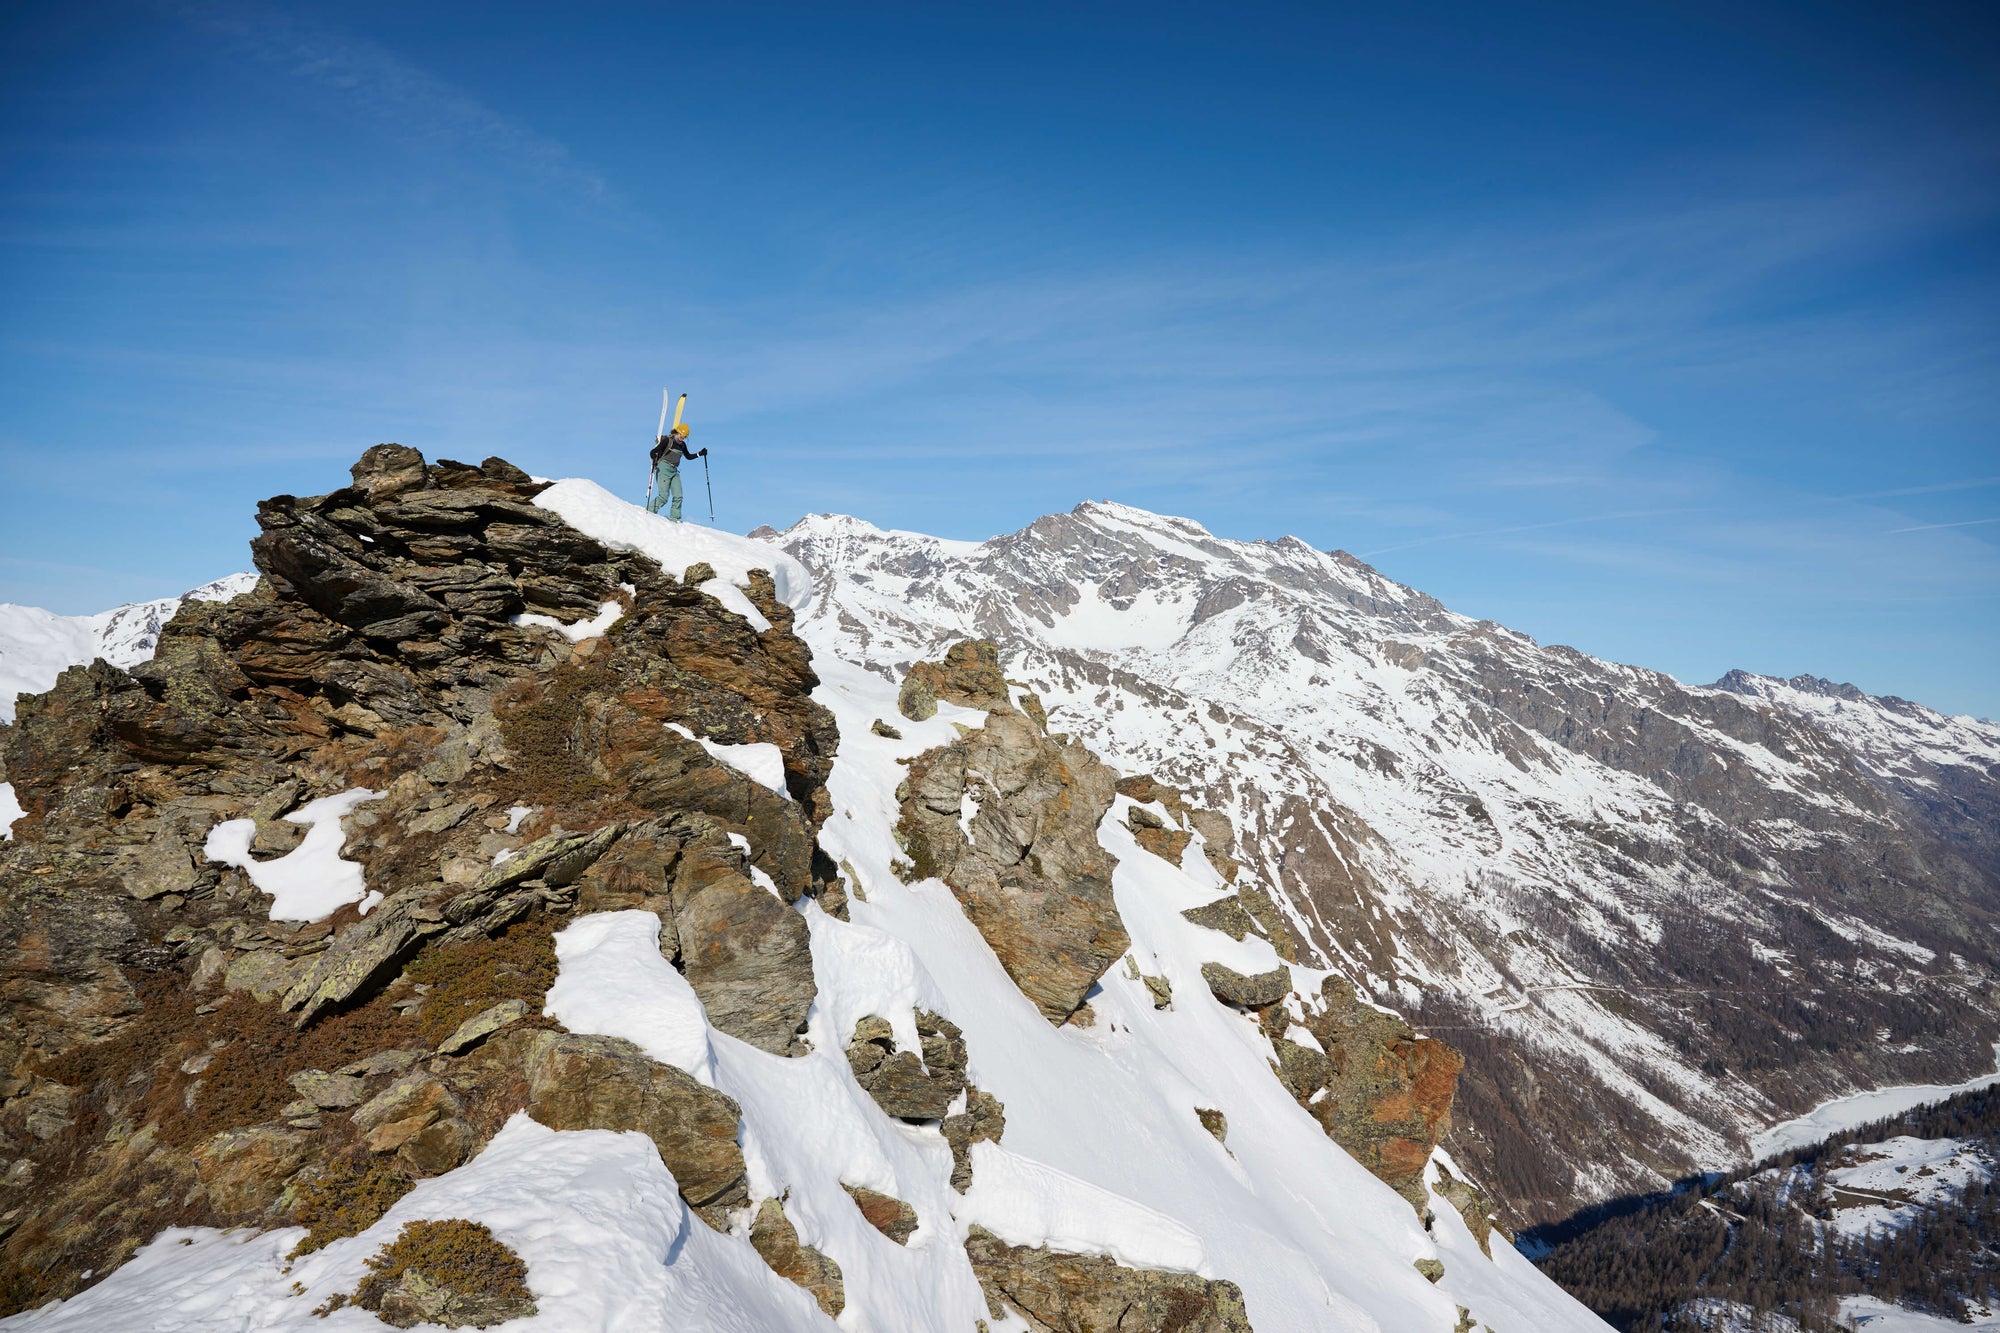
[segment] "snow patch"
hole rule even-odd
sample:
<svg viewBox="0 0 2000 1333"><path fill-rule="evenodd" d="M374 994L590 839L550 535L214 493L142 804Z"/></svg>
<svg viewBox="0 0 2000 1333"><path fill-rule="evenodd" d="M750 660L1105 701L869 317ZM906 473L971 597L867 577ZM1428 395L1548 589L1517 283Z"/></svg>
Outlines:
<svg viewBox="0 0 2000 1333"><path fill-rule="evenodd" d="M523 612L512 617L511 623L522 626L539 626L555 630L573 643L601 636L624 615L624 606L617 601L607 600L601 604L599 613L594 617L573 622L563 622L553 617L540 614Z"/></svg>
<svg viewBox="0 0 2000 1333"><path fill-rule="evenodd" d="M654 1059L683 1070L711 1087L715 1081L714 1060L704 1008L688 982L659 952L662 923L655 913L638 909L586 915L554 936L560 975L547 993L544 1013L559 1020L571 1032L619 1037L632 1041Z"/></svg>
<svg viewBox="0 0 2000 1333"><path fill-rule="evenodd" d="M785 781L782 751L774 743L758 742L735 745L719 743L696 734L680 723L667 723L667 728L699 744L717 761L743 774L760 785L787 799L791 799Z"/></svg>
<svg viewBox="0 0 2000 1333"><path fill-rule="evenodd" d="M1045 1246L1068 1253L1105 1254L1129 1266L1206 1274L1205 1252L1197 1235L1168 1216L1044 1164L1029 1160L984 1140L971 1146L973 1180L956 1213L961 1222L979 1224L1012 1245Z"/></svg>
<svg viewBox="0 0 2000 1333"><path fill-rule="evenodd" d="M621 499L588 479L567 479L556 483L535 497L534 503L557 514L572 526L613 549L637 551L653 559L676 580L684 579L687 568L704 561L716 571L716 577L704 582L700 589L749 622L760 633L770 628L770 623L741 592L750 586L750 571L760 569L770 572L778 601L800 613L811 604L813 589L811 576L799 562L765 542L688 523L675 523Z"/></svg>
<svg viewBox="0 0 2000 1333"><path fill-rule="evenodd" d="M0 839L11 840L13 836L11 830L13 824L26 813L20 804L11 783L0 783Z"/></svg>
<svg viewBox="0 0 2000 1333"><path fill-rule="evenodd" d="M257 888L271 896L270 915L272 920L307 922L322 920L347 904L361 902L366 894L361 866L339 856L346 837L341 821L360 803L379 798L384 793L358 788L315 800L284 818L310 827L303 841L287 855L258 862L249 852L257 830L254 819L229 820L212 828L204 843L204 855L210 860L242 869Z"/></svg>

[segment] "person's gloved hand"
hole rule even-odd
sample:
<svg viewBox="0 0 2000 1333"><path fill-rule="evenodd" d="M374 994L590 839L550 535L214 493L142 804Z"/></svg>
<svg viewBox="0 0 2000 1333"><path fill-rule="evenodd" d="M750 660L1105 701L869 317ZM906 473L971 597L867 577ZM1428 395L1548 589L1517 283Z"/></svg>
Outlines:
<svg viewBox="0 0 2000 1333"><path fill-rule="evenodd" d="M706 457L709 451L705 448L704 448L699 451L697 456Z"/></svg>

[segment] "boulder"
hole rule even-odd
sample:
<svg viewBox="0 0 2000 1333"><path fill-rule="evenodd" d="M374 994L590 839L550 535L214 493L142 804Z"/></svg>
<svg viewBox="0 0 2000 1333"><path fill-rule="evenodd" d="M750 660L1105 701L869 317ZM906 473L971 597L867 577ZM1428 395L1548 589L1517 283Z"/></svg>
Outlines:
<svg viewBox="0 0 2000 1333"><path fill-rule="evenodd" d="M1210 962L1202 965L1202 975L1215 996L1226 1003L1244 1008L1257 1009L1276 1003L1289 993L1292 987L1290 968L1282 965L1267 972L1246 976L1221 964Z"/></svg>
<svg viewBox="0 0 2000 1333"><path fill-rule="evenodd" d="M221 1132L202 1142L193 1153L196 1172L212 1206L225 1216L248 1217L260 1214L282 1183L305 1163L306 1139L302 1134L263 1125Z"/></svg>
<svg viewBox="0 0 2000 1333"><path fill-rule="evenodd" d="M906 1245L919 1226L919 1217L911 1205L893 1196L869 1188L842 1183L844 1188L869 1224L898 1245Z"/></svg>
<svg viewBox="0 0 2000 1333"><path fill-rule="evenodd" d="M488 1050L503 1042L523 1067L528 1085L527 1111L540 1123L557 1130L605 1129L638 1131L652 1139L690 1207L717 1230L727 1230L726 1213L748 1199L745 1162L737 1138L740 1109L732 1099L678 1069L650 1059L632 1043L617 1038L536 1031L508 1033L488 1044Z"/></svg>
<svg viewBox="0 0 2000 1333"><path fill-rule="evenodd" d="M721 834L712 832L684 850L674 873L671 953L716 1028L775 1054L793 1054L817 990L812 968L809 930L804 919L790 904L746 876L742 856Z"/></svg>
<svg viewBox="0 0 2000 1333"><path fill-rule="evenodd" d="M1199 926L1219 931L1239 941L1256 932L1256 922L1245 909L1240 897L1234 894L1200 907L1183 910L1182 914L1185 919Z"/></svg>
<svg viewBox="0 0 2000 1333"><path fill-rule="evenodd" d="M938 876L950 887L1009 975L1054 1025L1067 1021L1105 970L1130 944L1110 889L1114 859L1098 844L1096 829L1113 800L1114 776L1086 747L1054 740L1017 711L990 713L986 726L911 761L897 832L920 877ZM964 819L968 799L977 812Z"/></svg>
<svg viewBox="0 0 2000 1333"><path fill-rule="evenodd" d="M941 1015L919 1010L916 1018L923 1054L895 1050L893 1032L887 1020L873 1015L858 1021L846 1053L856 1079L886 1113L906 1120L940 1120L965 1086L966 1050L961 1031Z"/></svg>
<svg viewBox="0 0 2000 1333"><path fill-rule="evenodd" d="M1234 1283L1190 1274L1131 1268L1106 1257L1060 1253L1044 1247L1011 1246L974 1223L964 1246L995 1320L1017 1312L1038 1333L1060 1333L1083 1329L1172 1330L1176 1333L1252 1333L1239 1288Z"/></svg>
<svg viewBox="0 0 2000 1333"><path fill-rule="evenodd" d="M938 700L985 711L1012 711L1009 689L1000 664L997 644L986 640L963 640L949 646L941 663L919 662L912 667L904 685L907 691L915 681L915 688Z"/></svg>
<svg viewBox="0 0 2000 1333"><path fill-rule="evenodd" d="M528 1015L530 1007L526 999L514 998L499 1003L466 1020L439 1044L438 1049L441 1054L454 1055L465 1051L494 1033Z"/></svg>
<svg viewBox="0 0 2000 1333"><path fill-rule="evenodd" d="M806 1290L829 1318L837 1318L844 1308L844 1287L840 1265L820 1251L801 1242L779 1199L765 1199L759 1206L750 1230L751 1244L773 1272Z"/></svg>

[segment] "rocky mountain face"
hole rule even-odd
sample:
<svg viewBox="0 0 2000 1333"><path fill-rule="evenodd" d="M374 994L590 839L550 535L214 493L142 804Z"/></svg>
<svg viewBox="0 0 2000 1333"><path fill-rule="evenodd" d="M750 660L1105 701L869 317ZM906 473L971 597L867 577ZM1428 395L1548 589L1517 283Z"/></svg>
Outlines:
<svg viewBox="0 0 2000 1333"><path fill-rule="evenodd" d="M814 571L817 595L799 630L819 654L861 663L894 681L964 637L994 640L1006 675L1033 692L1060 744L1083 744L1120 772L1150 775L1233 824L1240 892L1274 904L1311 959L1465 1052L1451 1146L1520 1225L1557 1219L1584 1205L1737 1159L1752 1131L1832 1095L1874 1084L1954 1081L1991 1067L2000 1021L1993 928L2000 905L2000 728L1813 682L1736 675L1700 688L1460 616L1348 556L1299 543L1221 541L1190 521L1088 503L986 543L949 542L824 515L764 536ZM913 772L914 819L938 827L952 812Z"/></svg>
<svg viewBox="0 0 2000 1333"><path fill-rule="evenodd" d="M46 692L65 668L100 657L117 667L130 667L150 658L165 624L189 601L225 601L255 586L255 575L238 573L202 586L180 596L127 605L90 616L60 616L35 607L0 603L0 721L11 721L17 694Z"/></svg>
<svg viewBox="0 0 2000 1333"><path fill-rule="evenodd" d="M378 445L333 493L260 505L254 584L178 607L147 660L73 666L0 728L6 788L21 809L0 854L0 1308L47 1328L460 1326L518 1317L557 1326L819 1328L849 1310L868 1328L1125 1329L1210 1333L1279 1328L1595 1327L1593 1319L1490 1235L1492 1204L1437 1148L1452 1124L1461 1057L1300 957L1347 958L1386 932L1337 941L1258 842L1267 810L1105 759L1062 711L1006 678L996 646L945 634L886 677L811 648L793 629L815 597L806 572L773 547L659 521L585 483L539 483L497 458L472 467Z"/></svg>

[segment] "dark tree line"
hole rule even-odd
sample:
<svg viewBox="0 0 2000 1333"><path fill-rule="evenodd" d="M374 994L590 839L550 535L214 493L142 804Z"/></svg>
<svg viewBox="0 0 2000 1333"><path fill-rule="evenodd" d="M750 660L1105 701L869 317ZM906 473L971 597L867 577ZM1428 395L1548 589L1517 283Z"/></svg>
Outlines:
<svg viewBox="0 0 2000 1333"><path fill-rule="evenodd" d="M1843 1295L1866 1294L1952 1318L1967 1318L1968 1304L2000 1301L2000 1187L1981 1179L1916 1211L1914 1219L1900 1230L1844 1238L1826 1223L1833 1213L1820 1168L1846 1147L1906 1135L1925 1139L1960 1138L1984 1145L1991 1159L2000 1158L2000 1087L1978 1090L1857 1128L1742 1170L1691 1180L1676 1192L1606 1207L1568 1228L1548 1229L1553 1247L1535 1261L1551 1278L1626 1333L1684 1333L1699 1326L1685 1306L1703 1297L1740 1302L1758 1315L1783 1314L1813 1333L1840 1330L1836 1306Z"/></svg>

